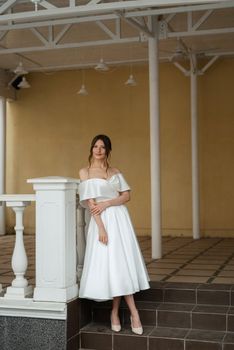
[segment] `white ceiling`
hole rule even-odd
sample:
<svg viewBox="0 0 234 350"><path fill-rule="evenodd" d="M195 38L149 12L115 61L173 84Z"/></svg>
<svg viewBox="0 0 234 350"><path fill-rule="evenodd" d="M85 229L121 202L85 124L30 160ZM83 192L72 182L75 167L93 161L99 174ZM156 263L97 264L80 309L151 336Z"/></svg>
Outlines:
<svg viewBox="0 0 234 350"><path fill-rule="evenodd" d="M152 16L157 16L159 33L160 60L183 61L189 52L195 53L199 57L210 59L226 56L234 57L234 1L170 0L80 0L43 0L39 2L37 12L31 0L0 0L0 68L7 70L13 70L20 60L29 71L79 68L94 66L102 56L105 61L112 65L143 62L148 60L147 40L148 36L152 36L151 23Z"/></svg>

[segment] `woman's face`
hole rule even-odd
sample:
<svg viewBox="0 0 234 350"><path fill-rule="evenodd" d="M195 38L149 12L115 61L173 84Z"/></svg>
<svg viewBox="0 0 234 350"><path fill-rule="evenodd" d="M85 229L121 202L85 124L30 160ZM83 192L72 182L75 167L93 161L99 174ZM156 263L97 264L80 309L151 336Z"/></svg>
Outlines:
<svg viewBox="0 0 234 350"><path fill-rule="evenodd" d="M94 146L92 150L93 159L102 160L104 160L106 157L106 151L104 142L101 140L97 140L97 141Z"/></svg>

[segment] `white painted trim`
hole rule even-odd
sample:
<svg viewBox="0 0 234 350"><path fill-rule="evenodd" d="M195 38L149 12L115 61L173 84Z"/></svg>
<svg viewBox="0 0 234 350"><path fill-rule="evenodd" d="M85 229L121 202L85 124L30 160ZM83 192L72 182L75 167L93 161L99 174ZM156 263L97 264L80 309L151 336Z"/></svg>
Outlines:
<svg viewBox="0 0 234 350"><path fill-rule="evenodd" d="M0 297L0 316L26 317L38 318L49 319L55 319L66 320L67 316L67 307L66 303L48 302L35 302L32 298L28 298L23 300L11 300L3 298L5 297Z"/></svg>

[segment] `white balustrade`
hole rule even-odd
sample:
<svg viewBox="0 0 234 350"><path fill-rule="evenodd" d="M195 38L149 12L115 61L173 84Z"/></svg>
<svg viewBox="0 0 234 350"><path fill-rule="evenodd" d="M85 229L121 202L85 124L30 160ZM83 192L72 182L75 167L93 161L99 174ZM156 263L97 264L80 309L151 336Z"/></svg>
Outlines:
<svg viewBox="0 0 234 350"><path fill-rule="evenodd" d="M45 178L31 179L27 181L33 184L33 187L36 192L36 286L34 290L34 301L51 301L64 302L78 296L78 290L76 270L77 264L76 253L76 193L79 180L62 177L49 177Z"/></svg>
<svg viewBox="0 0 234 350"><path fill-rule="evenodd" d="M31 204L31 201L35 201L35 195L0 195L0 204L6 201L6 206L12 208L15 213L16 217L16 221L15 230L16 234L14 251L12 258L12 268L15 274L15 278L12 282L12 286L8 287L6 293L4 297L10 299L21 299L32 293L32 286L29 286L26 278L24 277L27 269L28 263L27 257L24 245L23 232L24 231L23 220L24 209Z"/></svg>
<svg viewBox="0 0 234 350"><path fill-rule="evenodd" d="M0 195L0 206L4 203L15 212L16 219L15 230L16 234L14 251L12 258L12 266L15 276L11 286L7 288L4 299L23 299L31 294L34 301L65 302L73 298L78 296L78 292L77 275L80 280L82 271L86 241L85 236L86 227L85 222L89 221L89 215L87 211L78 204L76 205L76 196L79 180L75 179L60 177L49 177L45 178L31 179L27 182L32 183L37 195ZM28 261L24 245L23 233L24 229L23 224L23 218L24 210L32 201L36 201L36 284L34 292L32 286L29 286L25 274L27 270ZM0 293L3 287L0 284Z"/></svg>

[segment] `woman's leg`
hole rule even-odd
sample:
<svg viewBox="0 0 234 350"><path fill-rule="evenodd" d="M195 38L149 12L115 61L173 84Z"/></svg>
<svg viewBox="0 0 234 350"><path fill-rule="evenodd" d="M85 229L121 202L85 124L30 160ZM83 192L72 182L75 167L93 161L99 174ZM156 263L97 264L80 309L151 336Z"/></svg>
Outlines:
<svg viewBox="0 0 234 350"><path fill-rule="evenodd" d="M132 320L132 327L137 328L138 328L142 327L140 319L138 312L138 311L135 304L134 297L133 295L128 295L124 296L126 302L129 308L131 314Z"/></svg>
<svg viewBox="0 0 234 350"><path fill-rule="evenodd" d="M119 315L118 316L119 309L121 298L122 297L114 297L113 300L111 316L111 323L114 325L118 325L120 324Z"/></svg>

